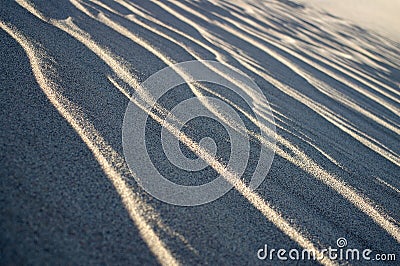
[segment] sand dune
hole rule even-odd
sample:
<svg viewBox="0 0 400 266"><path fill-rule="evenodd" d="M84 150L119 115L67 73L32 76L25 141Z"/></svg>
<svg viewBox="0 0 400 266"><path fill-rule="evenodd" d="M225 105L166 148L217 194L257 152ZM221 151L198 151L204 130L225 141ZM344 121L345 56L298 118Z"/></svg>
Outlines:
<svg viewBox="0 0 400 266"><path fill-rule="evenodd" d="M335 247L337 238L345 237L352 248L370 249L377 253L397 253L400 240L400 145L400 71L399 43L317 9L288 1L124 1L73 0L67 1L40 1L19 0L5 4L0 13L1 54L5 71L1 74L3 110L1 117L2 160L1 226L2 264L100 264L264 264L256 252L266 244L273 248L298 248L313 250L319 257L328 246ZM147 178L126 165L121 141L121 130L128 101L149 115L149 153L158 167L178 182L198 182L197 178L210 180L219 174L234 187L217 201L194 207L182 207L163 203L145 192L135 181ZM246 107L238 97L208 83L190 83L182 90L170 95L152 108L152 95L141 83L157 71L169 66L186 81L191 77L175 63L190 60L214 60L236 67L256 82L271 105L274 120L264 111L268 108L244 83L239 86L257 108ZM223 161L231 155L229 150L217 149L217 157L203 148L197 138L209 133L217 143L224 143L224 130L214 124L200 124L209 131L183 132L176 126L185 124L176 117L170 118L177 123L163 121L175 102L193 96L199 97L205 107L230 128L252 141L251 155L243 175L226 169ZM199 173L183 172L167 164L157 138L161 126L180 141L188 152L203 160L209 167ZM275 149L275 157L263 183L255 190L249 187L249 181L256 166L261 146ZM231 122L211 103L203 99L211 96L231 105L250 128ZM236 80L205 61L203 65L230 82ZM320 257L319 263L325 265L341 264L345 261ZM276 133L266 124L274 122ZM274 134L276 143L269 140ZM350 264L364 264L361 260ZM262 123L256 116L263 115Z"/></svg>

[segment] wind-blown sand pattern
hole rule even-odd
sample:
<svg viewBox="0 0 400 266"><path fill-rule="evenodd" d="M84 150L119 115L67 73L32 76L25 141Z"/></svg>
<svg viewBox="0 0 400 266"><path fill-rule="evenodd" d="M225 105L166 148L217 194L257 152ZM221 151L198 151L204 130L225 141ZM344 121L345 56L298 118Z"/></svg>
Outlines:
<svg viewBox="0 0 400 266"><path fill-rule="evenodd" d="M400 71L400 56L398 43L336 17L290 1L124 1L77 0L63 1L38 1L19 0L4 4L0 13L2 71L1 76L3 109L2 114L1 226L2 264L100 264L158 264L167 265L190 264L266 264L257 258L257 250L264 247L309 249L318 254L329 246L335 247L338 237L345 237L352 248L370 249L377 253L398 253L400 240ZM266 179L256 190L252 190L194 140L173 125L163 122L163 115L169 112L160 104L148 114L156 124L162 125L187 147L233 185L233 189L221 198L209 204L193 207L172 206L154 199L135 183L133 175L124 161L121 142L121 130L124 112L129 100L143 109L152 96L139 84L158 70L187 60L214 60L231 65L250 76L259 86L271 105L276 125L276 155ZM232 98L204 84L189 84L188 88L195 96L212 95L229 104L266 134L275 134L256 120L252 111L244 109ZM231 123L232 128L266 146L272 145L259 133ZM317 262L324 265L336 265L344 262L323 258ZM225 119L211 104L203 102L218 118ZM141 96L140 102L131 96L134 92ZM186 73L176 68L176 72L185 77Z"/></svg>

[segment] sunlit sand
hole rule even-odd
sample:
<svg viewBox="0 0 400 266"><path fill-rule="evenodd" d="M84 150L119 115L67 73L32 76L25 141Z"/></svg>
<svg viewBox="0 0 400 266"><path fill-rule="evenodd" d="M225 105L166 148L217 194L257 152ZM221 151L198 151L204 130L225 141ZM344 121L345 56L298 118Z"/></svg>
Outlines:
<svg viewBox="0 0 400 266"><path fill-rule="evenodd" d="M256 251L267 242L278 247L291 245L314 251L319 257L324 248L335 243L337 237L346 237L353 247L366 248L383 252L395 252L400 242L400 167L400 101L399 42L369 28L365 30L344 18L334 16L309 6L286 1L124 1L70 0L63 11L55 4L43 4L38 1L18 0L0 14L0 29L23 49L30 65L25 71L32 74L37 83L31 89L39 88L62 119L66 121L90 152L104 176L112 185L144 244L131 242L133 250L149 250L157 263L164 265L203 263L257 263ZM260 133L227 121L212 104L204 100L203 105L232 128L260 144L275 149L275 159L263 185L254 190L193 139L162 119L169 110L159 104L149 111L145 106L153 101L151 93L141 86L141 82L163 67L172 67L183 79L189 79L186 72L175 67L176 63L190 60L214 60L234 66L255 80L270 103L274 116L277 134L258 121L252 112L206 84L189 84L188 89L196 96L211 95L227 103L259 128ZM154 199L134 182L134 177L141 179L124 161L119 137L122 124L121 113L130 100L158 124L162 126L233 186L233 190L208 206L184 207L170 206ZM90 74L77 73L73 65L69 65L62 47L69 43L80 47L72 57L96 67ZM32 33L27 26L5 15L15 9L28 20L44 26L36 30L42 34ZM99 262L113 253L93 250L96 258L92 261L82 258L82 263ZM72 251L51 261L67 263L66 256L78 256ZM142 259L131 253L128 264L141 264ZM337 265L338 261L323 258L318 261L324 265ZM74 86L67 83L64 73L74 73ZM257 98L243 83L242 90L257 103ZM6 161L5 177L12 175L12 166ZM210 69L232 82L236 81L204 63ZM5 256L5 264L11 264L15 259L11 253ZM10 245L21 255L26 246ZM118 234L108 241L118 247ZM52 39L56 35L63 36L65 43L54 44L62 40ZM262 135L276 137L276 143L272 143ZM12 84L4 78L3 91ZM217 229L212 221L217 220L222 217ZM103 92L97 83L108 86ZM6 159L15 155L2 154ZM51 30L46 38L45 28ZM1 219L15 219L12 215ZM259 110L266 107L258 103ZM245 235L258 236L249 239Z"/></svg>

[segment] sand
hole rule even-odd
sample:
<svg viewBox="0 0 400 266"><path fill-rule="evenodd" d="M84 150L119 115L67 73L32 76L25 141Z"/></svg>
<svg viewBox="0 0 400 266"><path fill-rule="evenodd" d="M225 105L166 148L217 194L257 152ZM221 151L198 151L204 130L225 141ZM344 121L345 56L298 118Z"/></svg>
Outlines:
<svg viewBox="0 0 400 266"><path fill-rule="evenodd" d="M1 101L1 185L0 202L1 264L122 264L130 265L156 264L167 265L190 264L270 264L257 258L257 251L262 247L309 249L319 253L325 248L336 247L337 238L346 237L349 248L370 249L377 253L397 253L400 240L400 136L400 67L399 44L396 40L355 22L309 6L288 1L123 1L37 1L20 0L3 4L0 11ZM276 131L275 157L263 183L255 191L246 186L257 163L257 145L249 160L242 181L235 183L233 189L219 199L205 205L186 207L167 204L148 194L136 181L147 177L138 175L125 162L122 141L122 128L125 110L133 94L142 90L141 83L160 69L188 60L214 60L236 67L257 83L272 109ZM149 152L158 169L176 182L186 184L212 180L218 173L230 181L230 174L224 172L220 163L231 155L228 145L217 150L217 159L208 154L202 155L210 166L200 173L186 172L171 166L165 159L158 139L163 117L160 111L152 110L148 131ZM205 84L204 90L186 86L167 96L162 103L170 107L185 97L201 92L227 102L237 109L242 106L241 100L220 88ZM192 124L200 131L187 131L181 147L190 155L201 136L211 136L217 143L227 143L225 130L213 122L199 121ZM244 106L240 112L246 124L251 124L255 110ZM256 129L250 128L248 132L258 145L265 145ZM324 258L319 264L332 265L345 262ZM267 107L257 103L259 111ZM275 258L274 264L285 263ZM363 265L364 261L350 263Z"/></svg>
<svg viewBox="0 0 400 266"><path fill-rule="evenodd" d="M322 10L338 17L343 18L357 25L361 25L363 28L377 32L382 35L399 42L400 40L400 29L394 25L400 24L400 19L398 15L398 11L400 8L400 1L396 0L382 0L378 1L370 0L360 0L338 1L312 0L313 1L303 0L299 0L295 2L303 3L314 8Z"/></svg>

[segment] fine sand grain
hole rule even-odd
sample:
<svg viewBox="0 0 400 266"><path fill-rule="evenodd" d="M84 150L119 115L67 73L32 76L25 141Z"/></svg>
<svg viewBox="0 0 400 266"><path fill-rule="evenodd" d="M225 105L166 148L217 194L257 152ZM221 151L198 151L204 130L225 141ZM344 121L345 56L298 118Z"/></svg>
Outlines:
<svg viewBox="0 0 400 266"><path fill-rule="evenodd" d="M400 44L395 40L347 20L296 1L227 0L173 1L84 0L54 1L19 0L3 2L0 12L1 101L0 160L0 233L0 265L48 264L187 265L196 264L227 265L288 264L283 261L261 261L256 252L267 244L269 248L308 249L320 255L323 249L336 246L336 239L346 237L349 248L371 249L374 253L396 253L399 261L400 225ZM232 181L233 189L217 200L202 206L183 207L166 204L146 193L134 180L145 178L129 170L123 155L121 131L125 110L133 93L146 94L140 83L159 70L188 60L213 60L228 64L247 74L258 84L271 106L276 126L275 158L264 182L253 191L246 184L258 161L249 159L242 181ZM253 123L262 130L267 126L256 122L253 111L242 107L238 97L209 84L191 85L170 94L158 108L150 111L149 132L157 132L162 125L169 129L187 151L200 157L210 165L200 176L171 167L164 159L156 133L149 133L149 153L159 169L179 183L213 179L218 173L231 183L235 174L225 170L221 161L230 155L229 149L220 149L217 157L195 151L200 150L196 136L211 134L217 144L225 142L225 131L215 123L197 125L204 130L190 135L180 134L173 125L163 123L163 108L189 95L208 95L229 103L249 123ZM245 131L258 145L269 145L256 129ZM318 261L307 261L306 264L336 265L347 262L325 258ZM362 260L349 263L364 265Z"/></svg>

